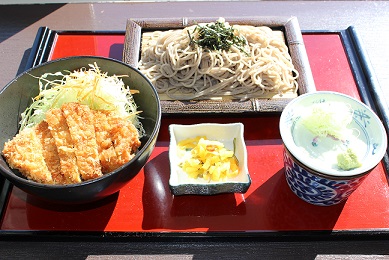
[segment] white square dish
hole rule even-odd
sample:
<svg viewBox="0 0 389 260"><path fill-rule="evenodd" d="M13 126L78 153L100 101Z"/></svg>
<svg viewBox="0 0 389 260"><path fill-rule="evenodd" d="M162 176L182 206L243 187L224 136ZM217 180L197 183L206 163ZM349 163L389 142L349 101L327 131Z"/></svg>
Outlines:
<svg viewBox="0 0 389 260"><path fill-rule="evenodd" d="M174 195L187 195L191 194L202 195L213 195L223 193L245 193L251 184L251 179L248 171L247 162L247 151L243 136L244 128L243 124L239 123L224 124L208 123L201 123L203 124L185 125L171 124L169 127L170 136L169 155L171 173L169 181L169 187ZM177 143L188 138L193 138L198 136L206 136L207 139L222 142L227 150L233 150L239 165L239 173L236 177L218 181L207 181L201 178L192 178L179 166L182 160L182 156L178 152Z"/></svg>

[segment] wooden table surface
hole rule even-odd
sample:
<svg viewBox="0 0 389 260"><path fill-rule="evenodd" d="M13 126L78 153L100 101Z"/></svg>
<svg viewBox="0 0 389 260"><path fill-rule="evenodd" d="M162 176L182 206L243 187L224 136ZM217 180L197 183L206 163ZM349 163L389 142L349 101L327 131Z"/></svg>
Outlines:
<svg viewBox="0 0 389 260"><path fill-rule="evenodd" d="M29 53L39 27L46 26L55 30L103 30L124 31L127 18L161 17L238 16L297 16L302 30L339 30L354 26L359 35L387 104L389 100L389 52L387 47L389 40L389 1L269 1L191 2L151 2L83 4L7 5L0 5L0 89L24 70ZM104 240L79 241L70 237L67 241L53 240L48 235L47 239L40 237L40 241L20 241L11 237L0 237L0 258L42 258L63 257L75 259L107 259L119 258L142 259L152 257L175 259L209 259L221 257L233 259L237 258L316 259L355 259L386 259L389 252L389 238L385 236L346 238L318 239L314 241L308 241L304 238L291 240L281 238L276 240L256 239L232 239L218 240L197 238L163 241L124 239L118 241Z"/></svg>

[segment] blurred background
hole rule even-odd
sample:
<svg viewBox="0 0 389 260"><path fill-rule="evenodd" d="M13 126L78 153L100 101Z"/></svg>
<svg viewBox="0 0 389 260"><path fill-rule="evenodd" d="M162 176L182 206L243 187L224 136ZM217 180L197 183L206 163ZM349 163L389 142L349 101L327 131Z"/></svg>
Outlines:
<svg viewBox="0 0 389 260"><path fill-rule="evenodd" d="M117 2L163 2L182 1L180 0L0 0L0 5L9 4L14 4L12 5L19 4L34 4L53 3L91 3L98 2L102 3ZM222 0L210 0L213 1L224 1ZM197 1L195 0L184 0L187 1ZM228 0L231 1L240 1L238 0ZM258 1L256 0L248 0L251 1Z"/></svg>

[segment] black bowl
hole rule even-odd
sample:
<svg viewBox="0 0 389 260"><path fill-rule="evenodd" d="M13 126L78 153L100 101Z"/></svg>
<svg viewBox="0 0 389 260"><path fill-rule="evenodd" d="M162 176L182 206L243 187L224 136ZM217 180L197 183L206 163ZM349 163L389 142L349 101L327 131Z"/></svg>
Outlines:
<svg viewBox="0 0 389 260"><path fill-rule="evenodd" d="M133 159L114 171L106 174L99 178L77 184L63 185L50 185L37 183L27 179L17 171L10 168L3 157L0 158L0 173L13 184L27 193L51 202L69 204L77 204L95 201L115 193L136 175L146 163L155 146L160 127L161 117L161 108L157 92L148 79L136 69L122 62L108 58L89 56L77 56L48 62L28 70L18 76L0 91L0 150L4 148L4 143L13 138L19 129L20 113L24 111L39 91L37 80L30 75L39 76L45 73L67 70L73 71L83 67L89 68L88 64L96 62L100 69L110 75L129 75L129 77L123 77L123 82L132 89L139 90L139 94L134 94L134 99L141 113L141 120L146 134L141 140L141 146Z"/></svg>

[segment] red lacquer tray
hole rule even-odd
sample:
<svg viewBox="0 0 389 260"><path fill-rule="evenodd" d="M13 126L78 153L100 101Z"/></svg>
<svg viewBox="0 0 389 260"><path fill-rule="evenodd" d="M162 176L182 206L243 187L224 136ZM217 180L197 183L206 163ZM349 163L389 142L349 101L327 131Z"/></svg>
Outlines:
<svg viewBox="0 0 389 260"><path fill-rule="evenodd" d="M310 205L296 197L290 190L285 181L282 155L283 149L278 128L279 114L251 114L243 116L196 116L190 117L164 116L156 147L144 169L119 192L99 202L81 206L64 206L44 204L3 180L1 199L2 204L0 234L6 236L18 235L34 237L38 235L61 236L88 238L120 237L124 238L155 237L210 237L269 237L301 236L354 235L386 235L389 230L389 190L387 176L387 162L383 160L346 202L336 206L324 207ZM168 161L168 126L172 123L190 124L201 122L242 122L245 126L245 138L248 151L248 166L253 183L246 194L225 194L213 196L172 196L168 184L170 171ZM353 27L346 30L333 32L304 32L303 36L317 90L330 90L340 92L362 100L373 108L381 116L387 114L376 98L378 94L366 75L370 72L355 41ZM41 27L34 44L28 66L34 66L48 60L75 55L97 55L115 58L121 60L125 32L60 32Z"/></svg>

